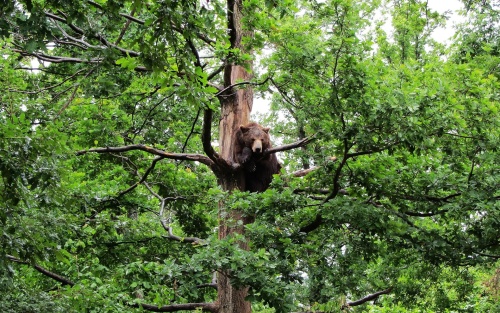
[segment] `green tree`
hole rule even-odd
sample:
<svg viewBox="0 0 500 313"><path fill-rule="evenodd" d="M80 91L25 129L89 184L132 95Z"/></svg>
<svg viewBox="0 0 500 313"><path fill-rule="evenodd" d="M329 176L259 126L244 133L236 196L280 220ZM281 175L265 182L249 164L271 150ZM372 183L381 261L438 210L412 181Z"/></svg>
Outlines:
<svg viewBox="0 0 500 313"><path fill-rule="evenodd" d="M340 0L314 1L175 1L76 1L32 0L3 3L0 10L1 53L0 184L1 265L0 306L6 312L206 311L225 313L265 312L333 312L344 310L372 312L453 311L476 312L495 309L498 296L496 262L500 257L499 158L499 89L495 37L497 22L480 11L496 7L468 5L470 22L459 31L450 50L431 38L432 32L446 17L431 11L426 1L360 1ZM233 131L250 119L254 92L271 99L271 110L260 122L270 127L276 147L266 153L279 153L285 170L264 193L244 193L244 171L232 158ZM384 19L392 19L393 33L384 31Z"/></svg>

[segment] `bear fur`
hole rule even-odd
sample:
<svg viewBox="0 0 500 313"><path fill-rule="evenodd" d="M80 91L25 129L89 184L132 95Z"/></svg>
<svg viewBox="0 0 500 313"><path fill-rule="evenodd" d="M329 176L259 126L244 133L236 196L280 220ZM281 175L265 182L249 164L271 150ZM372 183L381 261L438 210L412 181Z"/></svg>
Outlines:
<svg viewBox="0 0 500 313"><path fill-rule="evenodd" d="M257 123L253 122L246 125L241 125L235 134L233 160L243 166L245 177L245 186L244 191L257 192L263 192L268 188L272 180L274 174L279 174L281 167L275 154L271 154L263 158L262 156L263 152L272 147L270 140L269 132L270 128L266 128Z"/></svg>

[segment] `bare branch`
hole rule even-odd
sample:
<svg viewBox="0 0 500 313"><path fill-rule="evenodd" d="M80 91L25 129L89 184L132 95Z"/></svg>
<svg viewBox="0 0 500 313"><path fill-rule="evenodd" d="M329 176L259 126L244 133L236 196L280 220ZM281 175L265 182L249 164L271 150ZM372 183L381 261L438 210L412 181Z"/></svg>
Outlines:
<svg viewBox="0 0 500 313"><path fill-rule="evenodd" d="M165 219L163 215L164 215L165 205L167 201L176 200L182 197L173 197L163 198L158 194L152 190L148 184L144 182L144 184L149 191L153 195L160 200L160 209L158 214L160 219L160 222L163 228L167 231L168 235L162 237L169 239L180 242L186 242L195 244L204 245L205 244L203 240L199 238L195 237L180 237L173 234L173 231L169 224L169 219Z"/></svg>
<svg viewBox="0 0 500 313"><path fill-rule="evenodd" d="M75 83L77 84L74 84L74 89L70 97L59 111L54 119L57 119L62 113L71 103L74 99L78 90L80 84L79 83ZM83 77L86 78L93 73L94 69L95 68L92 68L86 73L87 74ZM56 98L55 96L54 98Z"/></svg>
<svg viewBox="0 0 500 313"><path fill-rule="evenodd" d="M144 25L145 23L146 22L142 20L132 16L124 13L120 13L119 15L126 18L127 19L136 23L141 24L139 25Z"/></svg>
<svg viewBox="0 0 500 313"><path fill-rule="evenodd" d="M224 92L238 86L244 85L248 85L257 86L265 84L270 78L271 77L267 77L264 81L258 83L254 82L247 81L241 82L236 83L226 87L215 94L216 97L221 96L222 96Z"/></svg>
<svg viewBox="0 0 500 313"><path fill-rule="evenodd" d="M124 26L123 27L117 39L114 44L117 45L119 44L129 27L132 21L133 20L127 19ZM135 8L131 10L130 16L133 16L135 13Z"/></svg>
<svg viewBox="0 0 500 313"><path fill-rule="evenodd" d="M129 20L138 24L143 25L145 24L145 21L140 19L133 16L133 12L132 14L119 13L119 15ZM197 32L196 36L201 40L210 45L212 45L216 43L216 41L209 38L205 35ZM99 4L93 1L89 0L87 2L92 5L100 9L100 10L104 10L104 8ZM172 29L182 34L182 30L173 25L171 25Z"/></svg>
<svg viewBox="0 0 500 313"><path fill-rule="evenodd" d="M217 42L216 41L209 38L205 35L200 33L196 33L196 37L206 43L212 46L213 45ZM175 25L171 24L171 28L182 35L184 35L184 33L183 29L180 28ZM119 14L123 16L125 15Z"/></svg>
<svg viewBox="0 0 500 313"><path fill-rule="evenodd" d="M20 54L23 56L31 56L35 57L40 60L43 61L54 63L87 63L94 64L101 63L103 59L104 58L94 58L86 60L84 59L68 57L56 56L49 55L42 53L29 53L23 50L17 49L12 49L12 51Z"/></svg>
<svg viewBox="0 0 500 313"><path fill-rule="evenodd" d="M389 288L372 294L371 294L361 299L351 302L349 302L342 306L342 309L345 309L351 307L360 305L365 303L369 301L377 299L378 297L384 294L388 294L392 291L392 287Z"/></svg>
<svg viewBox="0 0 500 313"><path fill-rule="evenodd" d="M312 135L314 136L304 138L300 140L290 144L274 147L271 148L263 152L262 157L263 158L273 153L290 150L297 148L302 147L308 144L314 140L316 136Z"/></svg>
<svg viewBox="0 0 500 313"><path fill-rule="evenodd" d="M77 156L92 152L97 153L116 153L130 151L135 150L139 150L143 151L166 158L171 159L180 160L197 161L210 167L214 167L214 162L206 156L199 154L170 153L165 151L148 146L140 144L132 145L118 147L114 147L94 148L93 149L77 151L76 154Z"/></svg>
<svg viewBox="0 0 500 313"><path fill-rule="evenodd" d="M206 244L204 240L196 237L182 237L174 235L173 232L172 227L166 227L164 226L168 233L168 235L163 235L162 237L172 240L176 241L181 242L191 243L197 245L206 245Z"/></svg>
<svg viewBox="0 0 500 313"><path fill-rule="evenodd" d="M183 34L186 40L188 46L195 57L196 61L195 62L195 66L200 67L201 69L202 65L200 59L199 53L196 47L191 39Z"/></svg>
<svg viewBox="0 0 500 313"><path fill-rule="evenodd" d="M316 166L306 169L296 171L291 174L295 177L301 177L305 176L311 172L312 172L322 167L319 166Z"/></svg>
<svg viewBox="0 0 500 313"><path fill-rule="evenodd" d="M136 57L140 56L140 53L122 48L110 42L101 35L99 34L90 36L100 41L105 47L92 46L82 40L77 39L68 35L67 33L63 31L64 36L70 39L78 42L86 46L103 49L110 47L116 49L122 53L122 55ZM85 32L80 28L69 22L66 17L62 18L54 14L45 11L45 15L53 19L58 21L63 22L79 35L85 35ZM60 14L64 15L61 11Z"/></svg>

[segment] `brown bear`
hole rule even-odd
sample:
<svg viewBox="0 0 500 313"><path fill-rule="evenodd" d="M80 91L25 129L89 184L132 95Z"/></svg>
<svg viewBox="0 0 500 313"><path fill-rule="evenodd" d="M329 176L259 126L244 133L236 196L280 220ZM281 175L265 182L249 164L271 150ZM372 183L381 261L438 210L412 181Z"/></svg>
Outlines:
<svg viewBox="0 0 500 313"><path fill-rule="evenodd" d="M256 192L263 192L268 188L272 180L273 174L279 174L281 167L275 154L271 154L263 158L261 153L272 147L270 140L269 133L270 128L263 127L257 123L253 122L246 125L241 125L235 134L233 160L241 164L244 168L245 180L245 191Z"/></svg>

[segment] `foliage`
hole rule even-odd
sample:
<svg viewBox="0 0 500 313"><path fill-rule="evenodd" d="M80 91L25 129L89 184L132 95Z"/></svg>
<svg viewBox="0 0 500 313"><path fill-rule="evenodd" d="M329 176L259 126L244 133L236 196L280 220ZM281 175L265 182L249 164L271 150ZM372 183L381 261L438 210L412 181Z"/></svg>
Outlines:
<svg viewBox="0 0 500 313"><path fill-rule="evenodd" d="M467 1L467 23L459 27L450 48L432 38L433 31L447 19L429 8L426 1L362 1L339 0L315 1L245 1L243 25L255 35L244 40L250 54L230 46L225 1L83 1L27 0L0 5L0 89L0 216L0 308L5 312L140 312L151 306L214 302L218 297L212 281L214 272L229 272L234 285L249 288L249 298L256 312L338 311L375 312L482 312L498 310L498 260L500 256L499 143L498 8L494 3ZM271 188L262 193L223 191L208 164L180 157L205 155L203 113L213 110L212 137L217 137L224 67L229 63L242 64L251 59L256 66L252 83L257 93L272 100L270 109L260 123L270 127L275 142L290 143L313 134L316 140L307 146L278 154L286 170L274 178ZM238 211L254 221L245 226L245 235L218 238L219 221ZM87 152L96 147L128 147L121 151L105 153ZM354 301L384 290L372 303ZM315 168L306 177L295 177L294 171ZM150 153L154 149L177 154L171 158ZM70 280L64 282L42 272L41 268ZM241 220L231 220L228 226L243 228ZM388 31L384 19L392 20L392 32ZM237 88L250 88L246 81Z"/></svg>

